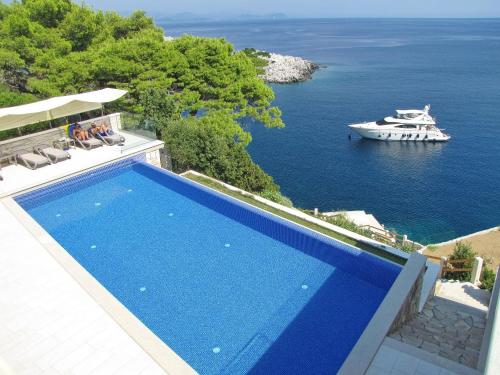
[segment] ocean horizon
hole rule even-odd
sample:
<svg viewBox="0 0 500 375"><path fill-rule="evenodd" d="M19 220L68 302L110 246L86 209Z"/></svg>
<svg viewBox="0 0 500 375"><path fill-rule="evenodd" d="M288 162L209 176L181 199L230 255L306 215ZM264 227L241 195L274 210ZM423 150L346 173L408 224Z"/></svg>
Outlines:
<svg viewBox="0 0 500 375"><path fill-rule="evenodd" d="M239 49L250 47L273 52L298 56L314 61L322 66L310 81L296 84L272 85L276 93L275 105L281 108L286 127L282 129L267 129L256 123L244 123L254 138L248 149L256 163L269 173L298 207L311 208L318 207L321 211L342 210L364 210L375 215L385 226L422 243L440 242L499 225L500 199L500 63L500 19L406 18L352 18L316 19L296 19L190 23L158 23L165 28L166 35L177 36L184 34L225 38ZM431 113L437 117L438 127L445 129L453 138L447 143L383 142L364 140L353 134L350 140L347 123L376 120L392 114L396 109L421 108L431 103Z"/></svg>

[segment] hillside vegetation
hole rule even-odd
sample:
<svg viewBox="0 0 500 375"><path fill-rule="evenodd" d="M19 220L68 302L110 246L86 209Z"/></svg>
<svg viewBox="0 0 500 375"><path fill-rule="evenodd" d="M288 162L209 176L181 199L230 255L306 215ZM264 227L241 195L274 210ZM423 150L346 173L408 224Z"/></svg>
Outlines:
<svg viewBox="0 0 500 375"><path fill-rule="evenodd" d="M4 107L31 102L43 98L111 87L125 89L130 93L125 98L111 105L107 109L133 112L156 123L158 136L163 137L171 154L174 168L179 171L191 168L251 191L278 191L277 185L251 159L245 149L252 137L239 125L238 118L249 118L271 127L283 127L280 110L272 105L275 93L258 76L255 61L243 52L238 52L225 40L186 36L170 41L164 41L164 31L155 25L152 19L139 10L124 18L114 12L95 11L87 6L64 0L24 0L7 4L0 2L0 106Z"/></svg>

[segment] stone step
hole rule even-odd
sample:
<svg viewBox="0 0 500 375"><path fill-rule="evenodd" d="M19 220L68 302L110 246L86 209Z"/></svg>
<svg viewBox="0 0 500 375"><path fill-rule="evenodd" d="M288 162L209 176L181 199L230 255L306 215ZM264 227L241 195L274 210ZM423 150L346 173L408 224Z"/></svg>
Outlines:
<svg viewBox="0 0 500 375"><path fill-rule="evenodd" d="M423 311L389 336L405 343L472 368L476 368L486 322L484 312L461 304L438 297L434 297L425 304Z"/></svg>

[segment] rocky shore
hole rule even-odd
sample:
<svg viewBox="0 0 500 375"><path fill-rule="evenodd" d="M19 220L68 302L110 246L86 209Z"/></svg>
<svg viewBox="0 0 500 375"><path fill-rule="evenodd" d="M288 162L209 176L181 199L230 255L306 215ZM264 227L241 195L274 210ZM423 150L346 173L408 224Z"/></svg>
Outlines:
<svg viewBox="0 0 500 375"><path fill-rule="evenodd" d="M258 56L262 59L268 62L267 66L264 68L265 72L261 77L268 83L292 83L305 81L312 78L312 74L320 67L317 64L299 57L289 56L272 53L267 56Z"/></svg>

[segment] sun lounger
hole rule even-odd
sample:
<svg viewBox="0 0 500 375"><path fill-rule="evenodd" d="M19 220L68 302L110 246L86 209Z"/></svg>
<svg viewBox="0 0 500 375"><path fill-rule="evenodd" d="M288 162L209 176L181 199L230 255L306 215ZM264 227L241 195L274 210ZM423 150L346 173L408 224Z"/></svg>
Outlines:
<svg viewBox="0 0 500 375"><path fill-rule="evenodd" d="M71 158L71 155L66 151L59 149L46 145L40 145L34 148L34 152L47 158L53 163L56 163L62 161L67 160Z"/></svg>
<svg viewBox="0 0 500 375"><path fill-rule="evenodd" d="M80 140L76 138L74 138L77 145L83 148L88 150L103 146L103 142L101 140L94 138L90 138L87 140Z"/></svg>
<svg viewBox="0 0 500 375"><path fill-rule="evenodd" d="M113 145L123 143L126 139L121 135L117 133L113 133L109 132L102 134L104 133L98 133L94 134L89 131L89 134L102 141L107 145Z"/></svg>
<svg viewBox="0 0 500 375"><path fill-rule="evenodd" d="M94 138L90 138L87 140L81 140L75 137L73 137L73 129L74 125L71 125L68 130L68 134L70 138L74 140L76 145L87 150L103 146L103 142L101 140Z"/></svg>
<svg viewBox="0 0 500 375"><path fill-rule="evenodd" d="M37 154L33 152L19 151L14 157L16 164L20 164L30 169L34 170L47 165L51 164L51 160L42 155Z"/></svg>

